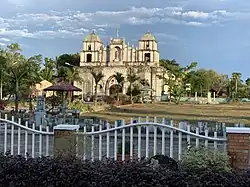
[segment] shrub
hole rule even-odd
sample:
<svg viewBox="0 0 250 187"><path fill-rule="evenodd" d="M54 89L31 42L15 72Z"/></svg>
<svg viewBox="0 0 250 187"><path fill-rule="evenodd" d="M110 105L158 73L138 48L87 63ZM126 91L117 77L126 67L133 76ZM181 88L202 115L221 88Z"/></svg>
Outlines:
<svg viewBox="0 0 250 187"><path fill-rule="evenodd" d="M174 187L186 187L190 186L194 187L198 186L207 187L215 186L226 187L244 187L249 186L249 175L244 175L240 176L232 173L225 173L206 171L195 176L195 171L188 171L177 170L164 164L154 169L147 161L136 162L138 161L126 162L117 162L110 160L91 162L87 161L83 162L81 160L74 158L55 158L45 157L33 159L28 157L27 161L24 157L18 156L0 155L0 187L16 186L21 187L40 187L44 186L49 187L111 187L163 187L169 186Z"/></svg>
<svg viewBox="0 0 250 187"><path fill-rule="evenodd" d="M200 172L201 171L211 171L226 172L230 172L231 168L229 162L229 157L224 153L217 151L219 150L204 148L191 148L183 157L181 162L183 169L188 170Z"/></svg>
<svg viewBox="0 0 250 187"><path fill-rule="evenodd" d="M89 110L88 107L89 109L88 105L83 103L82 101L78 100L74 100L73 102L69 103L68 107L73 110L78 110L82 113L87 112Z"/></svg>

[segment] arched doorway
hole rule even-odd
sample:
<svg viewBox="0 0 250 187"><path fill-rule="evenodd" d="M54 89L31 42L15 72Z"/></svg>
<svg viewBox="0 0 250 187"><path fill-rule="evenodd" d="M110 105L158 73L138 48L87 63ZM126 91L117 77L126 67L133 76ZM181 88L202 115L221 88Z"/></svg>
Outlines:
<svg viewBox="0 0 250 187"><path fill-rule="evenodd" d="M112 84L114 85L110 86L109 91L109 95L113 96L111 95L117 95L117 93L122 93L122 87L121 86L117 84Z"/></svg>
<svg viewBox="0 0 250 187"><path fill-rule="evenodd" d="M115 81L116 81L114 77L114 75L113 75L109 77L106 82L105 87L105 95L108 96L110 95L109 90L110 92L110 88L114 83L115 85Z"/></svg>

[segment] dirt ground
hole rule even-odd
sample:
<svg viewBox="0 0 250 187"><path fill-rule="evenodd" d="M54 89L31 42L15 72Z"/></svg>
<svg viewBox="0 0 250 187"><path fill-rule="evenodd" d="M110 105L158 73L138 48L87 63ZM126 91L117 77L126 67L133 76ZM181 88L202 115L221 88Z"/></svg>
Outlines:
<svg viewBox="0 0 250 187"><path fill-rule="evenodd" d="M132 106L131 105L121 106L118 108L112 108L108 111L99 112L95 113L90 113L83 116L91 116L105 119L112 122L116 120L124 119L124 120L128 121L132 118L140 116L160 117L164 117L168 119L172 119L176 121L186 120L195 121L201 120L208 121L213 121L229 123L237 123L250 124L250 104L230 104L208 105L188 104L178 105L163 103L156 104L136 104Z"/></svg>

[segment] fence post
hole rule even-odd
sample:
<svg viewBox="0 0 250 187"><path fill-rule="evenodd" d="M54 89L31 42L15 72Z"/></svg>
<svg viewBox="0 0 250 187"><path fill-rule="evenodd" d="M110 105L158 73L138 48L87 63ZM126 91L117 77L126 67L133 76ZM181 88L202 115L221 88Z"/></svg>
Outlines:
<svg viewBox="0 0 250 187"><path fill-rule="evenodd" d="M54 156L57 157L62 157L66 156L68 157L73 156L74 158L77 154L77 136L76 132L80 131L79 130L79 125L58 125L54 127Z"/></svg>
<svg viewBox="0 0 250 187"><path fill-rule="evenodd" d="M243 171L249 168L249 164L250 158L249 160L250 142L250 128L234 127L226 127L227 138L228 140L228 145L227 150L228 148L228 154L230 157L230 161L233 168L234 169L238 171Z"/></svg>

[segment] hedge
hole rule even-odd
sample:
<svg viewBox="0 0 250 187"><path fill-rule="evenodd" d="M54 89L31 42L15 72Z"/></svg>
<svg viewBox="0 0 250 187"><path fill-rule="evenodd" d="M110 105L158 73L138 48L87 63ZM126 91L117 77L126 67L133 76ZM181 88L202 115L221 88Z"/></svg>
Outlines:
<svg viewBox="0 0 250 187"><path fill-rule="evenodd" d="M174 163L158 165L159 166L153 168L152 161L143 161L139 162L135 161L129 162L121 162L109 160L92 162L88 161L84 162L75 158L52 158L48 157L36 158L26 158L19 156L0 155L0 186L7 187L9 186L14 187L40 187L44 186L49 187L150 187L154 186L155 187L185 187L190 186L194 187L198 186L207 187L217 186L224 187L247 187L250 183L249 175L239 175L232 173L226 173L215 171L203 171L198 173L184 170L179 165L177 169Z"/></svg>

